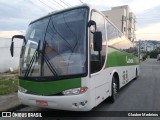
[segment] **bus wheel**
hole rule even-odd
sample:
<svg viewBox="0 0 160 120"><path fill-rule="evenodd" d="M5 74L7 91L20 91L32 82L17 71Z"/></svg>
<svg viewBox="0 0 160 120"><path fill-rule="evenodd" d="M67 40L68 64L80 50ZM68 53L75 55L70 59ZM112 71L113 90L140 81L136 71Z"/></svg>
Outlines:
<svg viewBox="0 0 160 120"><path fill-rule="evenodd" d="M136 72L135 81L138 77L138 72L136 68Z"/></svg>
<svg viewBox="0 0 160 120"><path fill-rule="evenodd" d="M112 94L109 99L109 100L111 103L115 102L117 95L118 89L118 85L115 77L113 75L112 82Z"/></svg>

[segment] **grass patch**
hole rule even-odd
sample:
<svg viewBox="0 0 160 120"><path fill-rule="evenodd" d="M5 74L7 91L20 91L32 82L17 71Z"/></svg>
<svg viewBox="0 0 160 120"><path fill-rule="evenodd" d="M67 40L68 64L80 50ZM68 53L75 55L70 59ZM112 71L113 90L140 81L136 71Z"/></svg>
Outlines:
<svg viewBox="0 0 160 120"><path fill-rule="evenodd" d="M9 79L6 77L7 78L0 79L0 95L3 95L13 93L18 91L18 78L14 79Z"/></svg>

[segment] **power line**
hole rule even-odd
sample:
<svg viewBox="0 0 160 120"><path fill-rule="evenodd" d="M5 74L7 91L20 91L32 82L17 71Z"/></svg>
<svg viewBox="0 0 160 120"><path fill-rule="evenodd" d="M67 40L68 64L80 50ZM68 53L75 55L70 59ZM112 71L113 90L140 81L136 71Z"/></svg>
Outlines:
<svg viewBox="0 0 160 120"><path fill-rule="evenodd" d="M56 4L51 0L50 1L50 3L56 7L56 8L61 9L58 5L57 7L57 4Z"/></svg>
<svg viewBox="0 0 160 120"><path fill-rule="evenodd" d="M151 17L153 18L135 18L140 20L142 19L143 21L144 19L147 20L153 20L160 19L160 18L155 18Z"/></svg>
<svg viewBox="0 0 160 120"><path fill-rule="evenodd" d="M160 14L151 14L149 13L145 15L144 14L142 15L136 15L137 18L146 17L151 17L151 16L155 17L159 17Z"/></svg>
<svg viewBox="0 0 160 120"><path fill-rule="evenodd" d="M70 7L70 5L69 5L63 1L61 0L60 0L61 2L65 4L65 5Z"/></svg>
<svg viewBox="0 0 160 120"><path fill-rule="evenodd" d="M40 2L49 8L53 10L56 10L46 4L40 0L39 0Z"/></svg>
<svg viewBox="0 0 160 120"><path fill-rule="evenodd" d="M31 1L27 1L31 3L30 4L34 5L32 6L37 6L41 11L45 11L44 10L48 12L46 9L43 9L39 6L30 0Z"/></svg>
<svg viewBox="0 0 160 120"><path fill-rule="evenodd" d="M66 1L64 2L70 6L73 6L71 5Z"/></svg>
<svg viewBox="0 0 160 120"><path fill-rule="evenodd" d="M160 33L134 33L137 34L160 34Z"/></svg>
<svg viewBox="0 0 160 120"><path fill-rule="evenodd" d="M83 4L85 4L80 0L78 0Z"/></svg>
<svg viewBox="0 0 160 120"><path fill-rule="evenodd" d="M65 7L61 5L61 4L54 0L51 1L57 4L63 8L65 8Z"/></svg>

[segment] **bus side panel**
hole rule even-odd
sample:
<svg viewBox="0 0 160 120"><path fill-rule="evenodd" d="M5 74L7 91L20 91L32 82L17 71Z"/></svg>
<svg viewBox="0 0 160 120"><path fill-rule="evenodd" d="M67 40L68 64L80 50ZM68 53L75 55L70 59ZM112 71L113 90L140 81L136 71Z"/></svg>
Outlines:
<svg viewBox="0 0 160 120"><path fill-rule="evenodd" d="M95 106L97 106L99 104L109 96L109 91L108 87L109 89L109 85L110 84L106 83L102 85L97 87L96 90L96 99L95 97L96 101Z"/></svg>
<svg viewBox="0 0 160 120"><path fill-rule="evenodd" d="M107 69L103 69L105 70L102 70L99 72L92 75L90 79L90 87L92 94L91 92L92 96L91 95L92 99L93 101L94 99L94 106L96 106L104 100L109 96L110 96L110 84L111 78L110 71Z"/></svg>
<svg viewBox="0 0 160 120"><path fill-rule="evenodd" d="M134 65L130 66L120 66L108 68L107 70L110 71L111 75L112 73L112 77L114 73L117 72L118 73L119 81L119 86L120 88L124 86L125 85L136 77L136 68L139 68L139 65ZM111 81L110 84L111 86Z"/></svg>

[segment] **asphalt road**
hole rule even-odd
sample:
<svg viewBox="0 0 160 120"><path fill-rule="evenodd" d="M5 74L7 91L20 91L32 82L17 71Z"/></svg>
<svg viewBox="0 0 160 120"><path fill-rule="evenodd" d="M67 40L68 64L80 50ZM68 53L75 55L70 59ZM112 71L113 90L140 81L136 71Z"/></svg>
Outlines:
<svg viewBox="0 0 160 120"><path fill-rule="evenodd" d="M118 94L117 100L112 104L109 104L111 103L105 101L92 110L93 111L160 111L160 62L156 61L156 59L149 59L144 62L140 64L140 75L137 80L134 80L120 90ZM126 120L135 120L136 118L137 117L125 117L127 118L121 117L91 117L87 118L83 117L78 118L58 117L56 118L48 118L46 119L53 120L71 120L69 119L76 120L74 119L79 120L85 119L88 120L88 119L93 120L121 120L119 119ZM54 111L50 109L44 109L36 107L26 107L18 111ZM154 117L155 118L150 117L146 118L142 117L137 118L139 120L160 120L160 113L158 118ZM28 118L20 118L19 119L25 120ZM35 120L35 118L31 119L30 117L31 120ZM44 117L43 120L45 119Z"/></svg>

